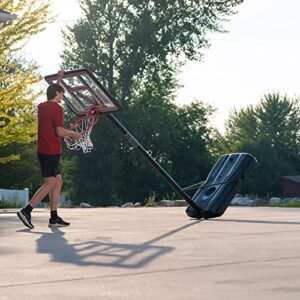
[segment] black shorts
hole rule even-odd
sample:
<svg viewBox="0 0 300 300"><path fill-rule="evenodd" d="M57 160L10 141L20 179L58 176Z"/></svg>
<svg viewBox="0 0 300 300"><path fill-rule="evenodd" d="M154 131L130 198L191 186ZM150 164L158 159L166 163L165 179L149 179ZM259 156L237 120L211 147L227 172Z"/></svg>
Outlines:
<svg viewBox="0 0 300 300"><path fill-rule="evenodd" d="M54 176L55 177L60 174L59 165L60 158L60 154L53 155L37 153L38 159L40 164L42 176L45 177L50 177Z"/></svg>

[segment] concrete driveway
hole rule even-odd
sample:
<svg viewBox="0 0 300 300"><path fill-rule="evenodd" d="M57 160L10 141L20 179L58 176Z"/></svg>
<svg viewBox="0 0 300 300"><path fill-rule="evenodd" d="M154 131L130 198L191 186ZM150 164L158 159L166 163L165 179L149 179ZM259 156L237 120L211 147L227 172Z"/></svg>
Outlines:
<svg viewBox="0 0 300 300"><path fill-rule="evenodd" d="M50 299L73 299L155 299L194 299L238 299L247 300L260 299L300 300L300 209L278 208L246 208L230 207L221 218L208 220L192 220L187 217L183 208L106 208L84 209L63 209L59 211L62 217L73 224L68 228L50 230L47 226L50 213L44 209L36 209L32 215L35 230L25 229L14 213L0 211L0 299Z"/></svg>

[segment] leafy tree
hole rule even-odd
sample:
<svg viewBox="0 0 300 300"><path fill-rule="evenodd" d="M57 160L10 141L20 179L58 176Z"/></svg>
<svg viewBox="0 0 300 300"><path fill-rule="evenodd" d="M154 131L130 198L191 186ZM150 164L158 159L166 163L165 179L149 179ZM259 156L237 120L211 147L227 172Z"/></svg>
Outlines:
<svg viewBox="0 0 300 300"><path fill-rule="evenodd" d="M28 188L31 195L41 184L41 179L39 167L37 163L32 163L36 158L36 146L34 142L29 144L12 144L2 148L1 152L3 156L9 156L10 153L21 153L22 157L18 160L14 160L4 165L0 168L1 188L14 189L21 189Z"/></svg>
<svg viewBox="0 0 300 300"><path fill-rule="evenodd" d="M242 0L231 0L224 1L202 0L193 1L163 0L150 1L138 0L123 1L117 0L80 0L84 15L78 22L64 33L66 47L62 57L65 65L71 68L83 66L88 68L95 72L103 84L108 87L109 91L114 95L125 105L125 100L129 98L135 79L143 77L149 78L149 74L155 74L162 68L172 68L185 58L190 59L200 59L202 55L201 50L209 45L206 35L210 32L219 32L224 31L221 24L226 16L233 14L232 8L244 1Z"/></svg>
<svg viewBox="0 0 300 300"><path fill-rule="evenodd" d="M209 171L212 163L212 158L208 146L211 142L209 137L211 130L208 124L208 120L212 112L210 107L199 102L192 103L191 105L183 107L177 107L173 102L166 99L163 101L158 97L150 98L146 96L136 99L137 103L133 103L130 109L129 118L126 119L126 126L150 153L177 182L182 186L187 186L204 179ZM118 175L121 184L118 190L118 195L126 201L133 200L140 201L144 199L146 195L150 195L154 189L159 193L158 198L168 194L172 194L172 190L155 171L151 170L150 164L146 161L124 140L122 143L122 149L123 155L121 159L122 167L119 171Z"/></svg>
<svg viewBox="0 0 300 300"><path fill-rule="evenodd" d="M10 12L18 15L18 17L11 25L0 31L0 36L1 40L0 47L0 143L0 150L7 146L15 143L22 144L30 143L36 139L36 126L34 109L33 104L39 95L39 91L35 91L32 86L41 79L37 72L37 66L32 62L27 61L20 56L20 51L28 39L33 35L43 30L44 28L45 19L49 20L48 13L49 5L46 1L38 0L27 1L25 0L0 0L1 8ZM8 153L4 156L0 152L0 163L4 164L10 161L21 158L19 148L15 148L14 154Z"/></svg>
<svg viewBox="0 0 300 300"><path fill-rule="evenodd" d="M300 134L299 130L300 126L300 112L299 101L296 99L290 99L277 93L271 94L266 94L258 105L248 107L239 111L234 111L227 122L225 138L225 145L222 151L239 152L247 152L251 153L257 157L258 163L251 177L244 185L243 191L249 193L256 193L261 195L272 194L280 194L280 180L283 175L295 175L299 174L300 166Z"/></svg>
<svg viewBox="0 0 300 300"><path fill-rule="evenodd" d="M128 1L108 0L80 0L84 14L80 20L64 32L65 48L62 56L64 68L88 67L121 103L124 110L118 117L162 165L172 174L178 173L178 178L185 184L203 178L211 163L211 156L207 147L209 131L207 120L212 111L200 103L179 109L174 103L174 94L178 86L176 79L178 68L188 59L200 59L204 48L208 47L207 32L224 32L221 25L225 17L231 15L235 6L243 2L242 0L222 1L164 1L152 1L132 0ZM170 191L150 169L148 164L135 153L119 133L111 129L111 124L102 117L92 134L96 150L87 157L78 156L74 176L74 186L78 187L74 193L75 199L87 199L96 204L106 205L123 200L141 200L156 189L161 195ZM184 168L189 169L185 174Z"/></svg>

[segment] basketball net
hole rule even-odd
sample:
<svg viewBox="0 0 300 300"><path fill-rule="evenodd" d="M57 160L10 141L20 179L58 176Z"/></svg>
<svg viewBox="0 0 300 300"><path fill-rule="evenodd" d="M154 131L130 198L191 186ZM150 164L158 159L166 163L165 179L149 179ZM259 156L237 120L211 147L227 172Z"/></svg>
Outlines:
<svg viewBox="0 0 300 300"><path fill-rule="evenodd" d="M98 120L100 113L100 112L91 111L86 115L75 122L70 126L69 130L75 131L79 133L81 133L81 137L79 139L75 139L71 137L65 137L64 140L68 149L73 150L82 150L84 154L85 153L90 153L93 149L93 144L91 140L90 135L94 126Z"/></svg>

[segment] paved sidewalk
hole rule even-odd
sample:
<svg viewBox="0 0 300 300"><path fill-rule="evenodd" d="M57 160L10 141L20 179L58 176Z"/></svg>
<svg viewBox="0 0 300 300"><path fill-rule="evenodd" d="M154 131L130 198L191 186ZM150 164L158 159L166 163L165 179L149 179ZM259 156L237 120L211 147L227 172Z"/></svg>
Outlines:
<svg viewBox="0 0 300 300"><path fill-rule="evenodd" d="M32 215L35 230L25 229L14 213L2 212L0 216L0 300L52 299L106 299L110 300L125 299L153 300L220 299L241 300L266 299L279 300L300 299L300 209L278 208L246 208L230 207L221 218L209 220L191 220L185 215L184 208L108 208L86 209L61 209L60 214L73 224L68 228L52 230L47 227L49 215L47 209L35 210Z"/></svg>

